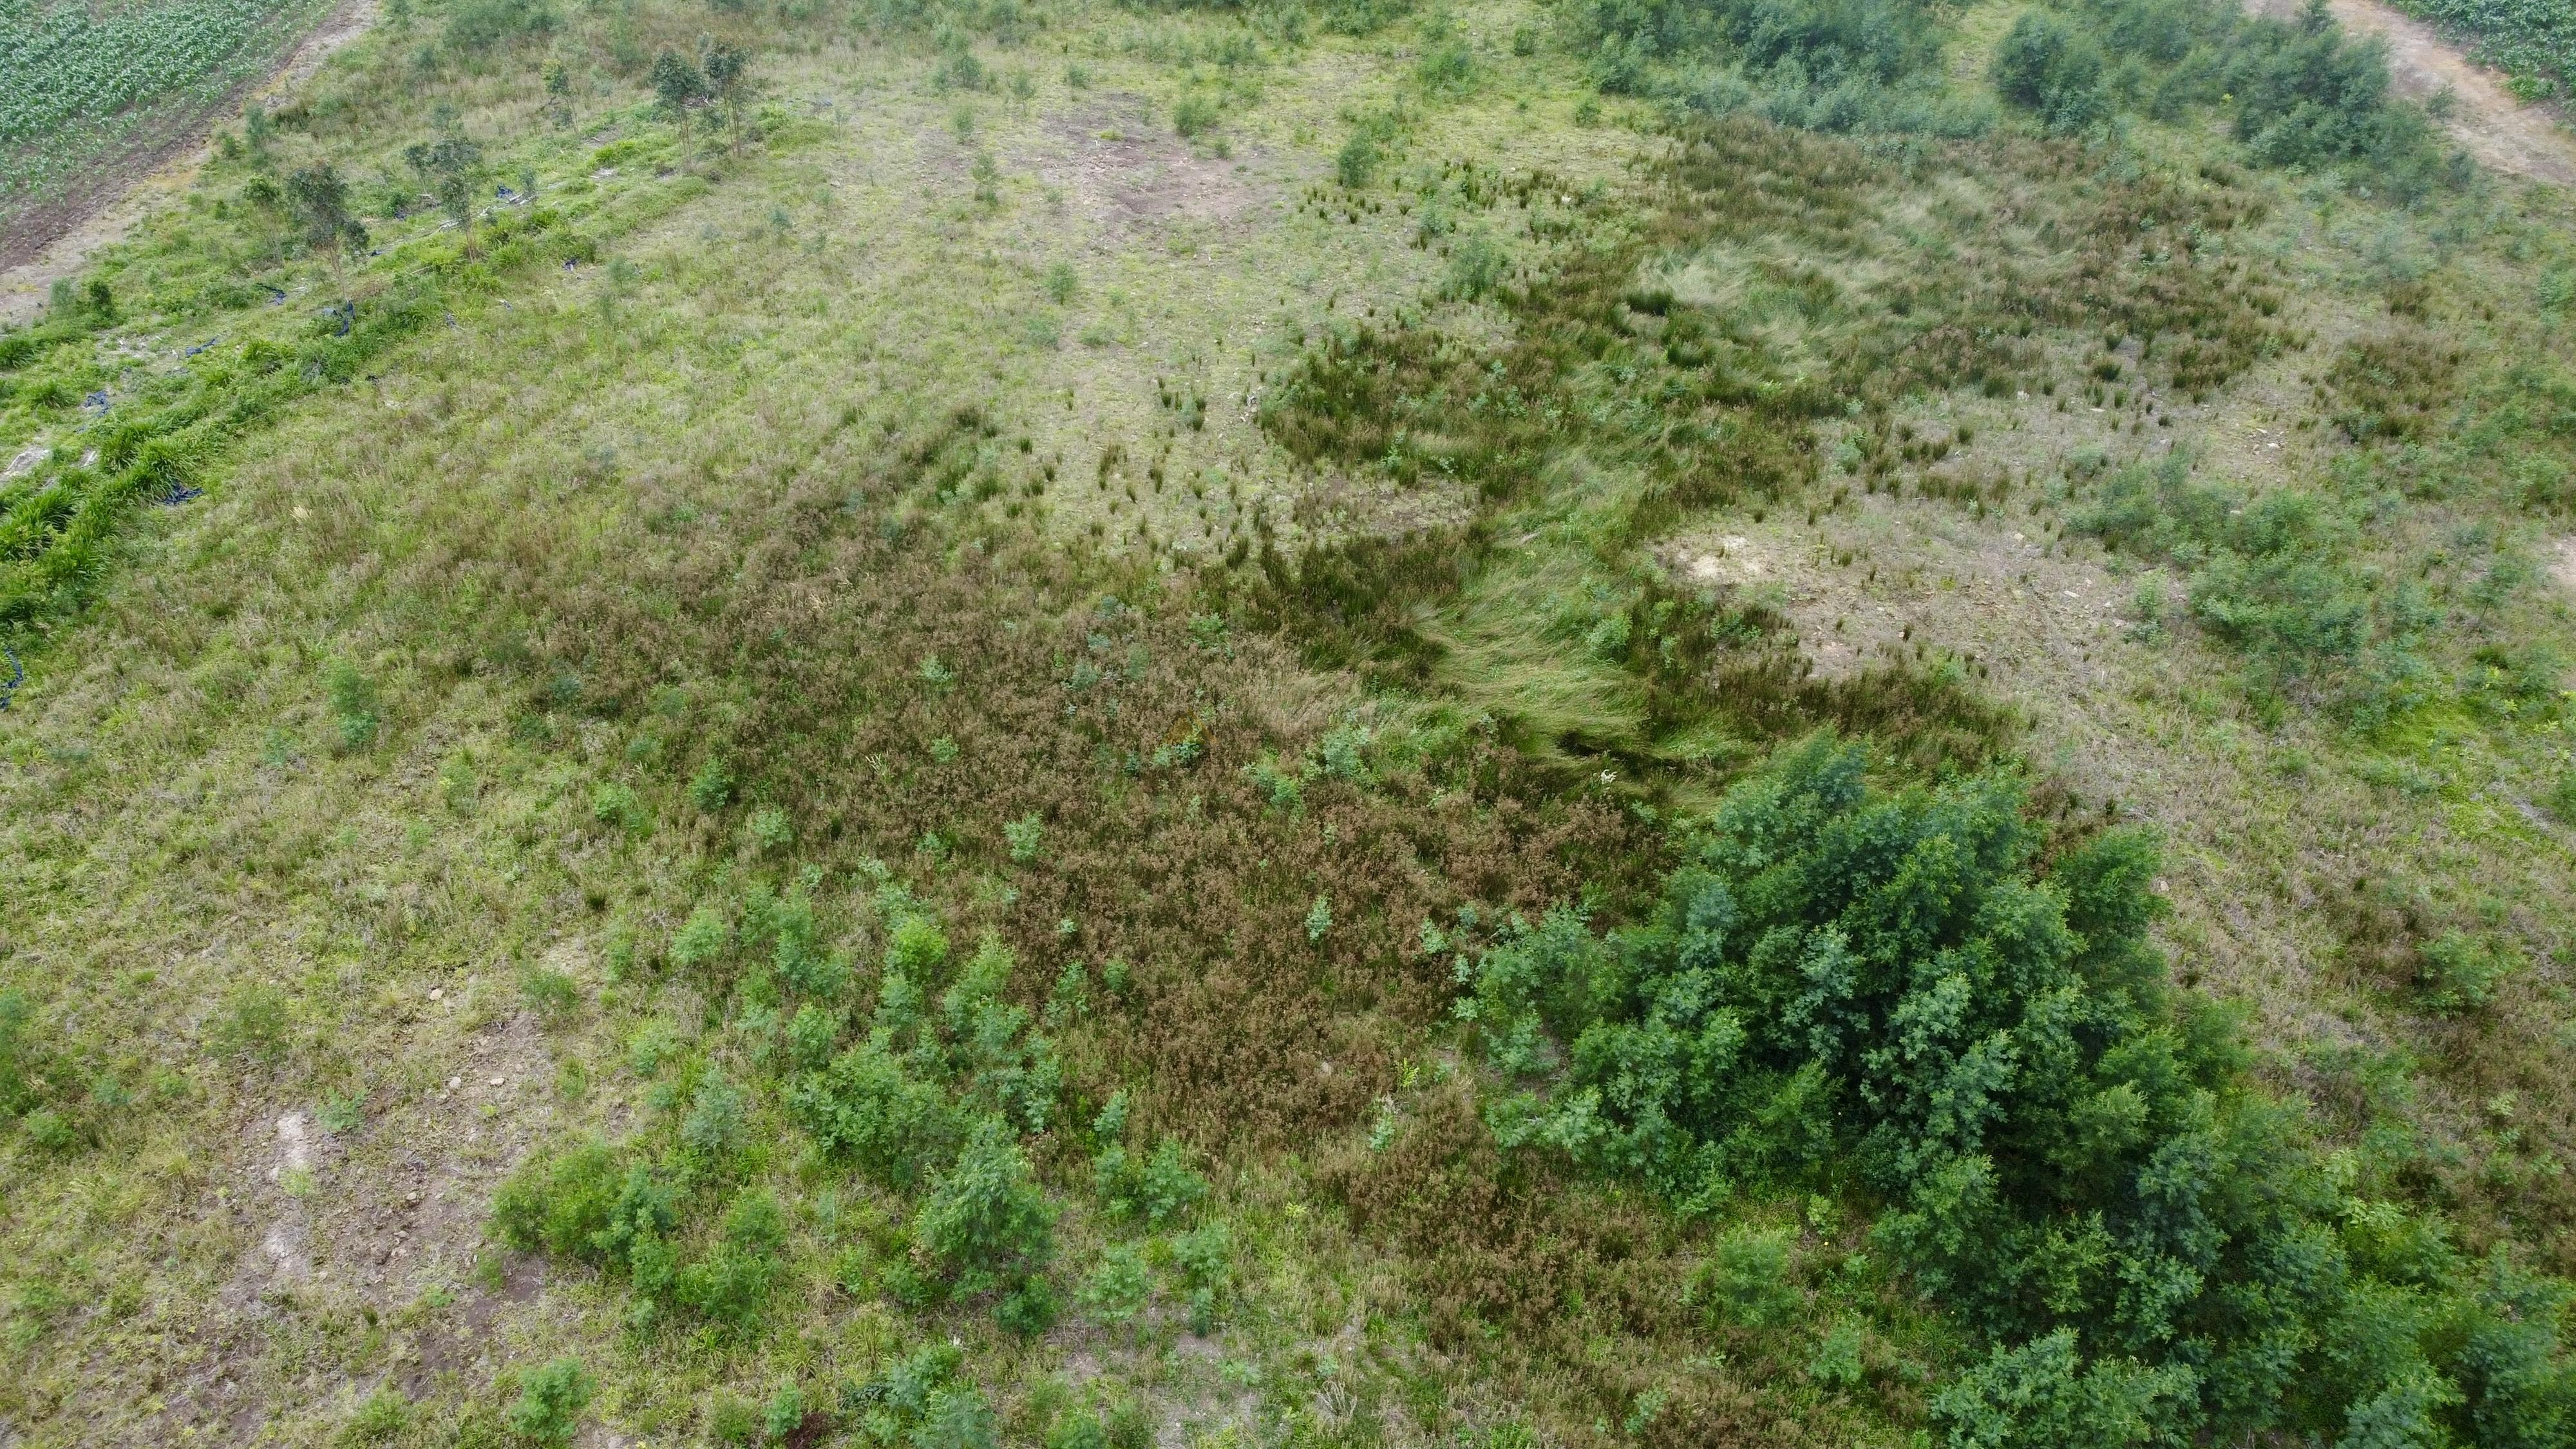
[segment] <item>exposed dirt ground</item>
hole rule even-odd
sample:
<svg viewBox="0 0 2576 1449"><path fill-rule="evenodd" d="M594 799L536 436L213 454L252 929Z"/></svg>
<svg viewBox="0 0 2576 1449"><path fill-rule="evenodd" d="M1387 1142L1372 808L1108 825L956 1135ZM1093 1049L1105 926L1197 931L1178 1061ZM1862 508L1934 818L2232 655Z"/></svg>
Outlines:
<svg viewBox="0 0 2576 1449"><path fill-rule="evenodd" d="M73 275L100 249L122 239L138 221L181 192L209 155L215 128L253 98L275 105L284 94L311 77L325 60L362 34L377 14L377 0L346 0L313 32L296 45L265 78L192 115L162 140L137 148L121 160L100 166L96 180L0 232L0 326L21 323L40 309L53 281Z"/></svg>
<svg viewBox="0 0 2576 1449"><path fill-rule="evenodd" d="M2495 73L2472 63L2434 28L2376 0L2330 0L2331 11L2350 32L2383 37L2389 45L2392 78L2399 93L2421 101L2449 88L2454 98L2445 126L2464 149L2484 165L2503 173L2565 185L2576 185L2576 138L2549 108L2523 104L2506 89ZM2253 8L2263 13L2286 16L2297 10L2297 0L2254 0Z"/></svg>

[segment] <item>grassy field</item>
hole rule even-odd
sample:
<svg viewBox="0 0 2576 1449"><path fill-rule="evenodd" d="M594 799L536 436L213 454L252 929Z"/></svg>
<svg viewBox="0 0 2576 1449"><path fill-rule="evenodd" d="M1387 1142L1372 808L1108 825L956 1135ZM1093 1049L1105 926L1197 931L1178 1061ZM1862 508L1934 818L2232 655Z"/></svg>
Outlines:
<svg viewBox="0 0 2576 1449"><path fill-rule="evenodd" d="M2576 205L2476 172L2337 35L2191 5L1733 6L566 5L415 0L327 65L295 108L229 130L197 183L1 348L0 826L0 1443L1157 1445L2558 1444L2575 1428L2576 1007L2569 591L2576 588Z"/></svg>

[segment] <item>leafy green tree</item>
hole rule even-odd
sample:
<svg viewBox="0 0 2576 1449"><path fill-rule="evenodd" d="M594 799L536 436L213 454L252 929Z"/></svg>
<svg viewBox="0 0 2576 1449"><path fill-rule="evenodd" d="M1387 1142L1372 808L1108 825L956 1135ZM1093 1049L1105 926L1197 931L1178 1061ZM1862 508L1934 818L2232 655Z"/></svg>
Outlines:
<svg viewBox="0 0 2576 1449"><path fill-rule="evenodd" d="M330 254L336 271L348 249L364 250L369 239L366 229L349 211L349 187L328 161L290 173L283 192L309 248Z"/></svg>
<svg viewBox="0 0 2576 1449"><path fill-rule="evenodd" d="M673 118L683 115L688 108L708 98L709 90L706 79L697 66L684 57L666 49L657 54L648 72L648 81L661 107Z"/></svg>
<svg viewBox="0 0 2576 1449"><path fill-rule="evenodd" d="M405 150L405 159L439 201L443 211L461 227L471 230L475 182L482 162L481 146L459 134L450 133L430 142L416 143Z"/></svg>
<svg viewBox="0 0 2576 1449"><path fill-rule="evenodd" d="M753 83L749 71L748 58L739 47L710 40L702 44L698 70L703 79L703 92L707 99L724 109L729 130L739 137L742 109L752 92Z"/></svg>

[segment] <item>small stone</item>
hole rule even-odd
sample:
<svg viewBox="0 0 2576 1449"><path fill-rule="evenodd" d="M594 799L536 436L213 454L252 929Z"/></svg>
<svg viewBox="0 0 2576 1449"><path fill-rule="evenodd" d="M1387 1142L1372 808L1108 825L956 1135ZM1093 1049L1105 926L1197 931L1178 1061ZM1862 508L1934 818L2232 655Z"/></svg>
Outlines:
<svg viewBox="0 0 2576 1449"><path fill-rule="evenodd" d="M461 1088L462 1082L461 1076L451 1076L447 1083L447 1090L452 1092Z"/></svg>
<svg viewBox="0 0 2576 1449"><path fill-rule="evenodd" d="M505 1076L499 1075L495 1075L490 1078L490 1085L497 1087L505 1085L507 1080Z"/></svg>
<svg viewBox="0 0 2576 1449"><path fill-rule="evenodd" d="M444 995L443 988L432 988L428 994L430 1001L438 1001L442 1000Z"/></svg>

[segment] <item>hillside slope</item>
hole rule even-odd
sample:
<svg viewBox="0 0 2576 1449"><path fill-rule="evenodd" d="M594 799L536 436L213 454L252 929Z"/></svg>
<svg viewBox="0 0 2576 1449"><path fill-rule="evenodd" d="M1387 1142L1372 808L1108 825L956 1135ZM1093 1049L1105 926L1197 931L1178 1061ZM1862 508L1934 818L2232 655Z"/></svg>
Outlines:
<svg viewBox="0 0 2576 1449"><path fill-rule="evenodd" d="M2570 691L2576 461L2576 208L2566 190L2481 170L2333 24L2189 3L1177 6L415 3L396 7L0 350L0 1443L1182 1445L2562 1443L2576 1422Z"/></svg>

